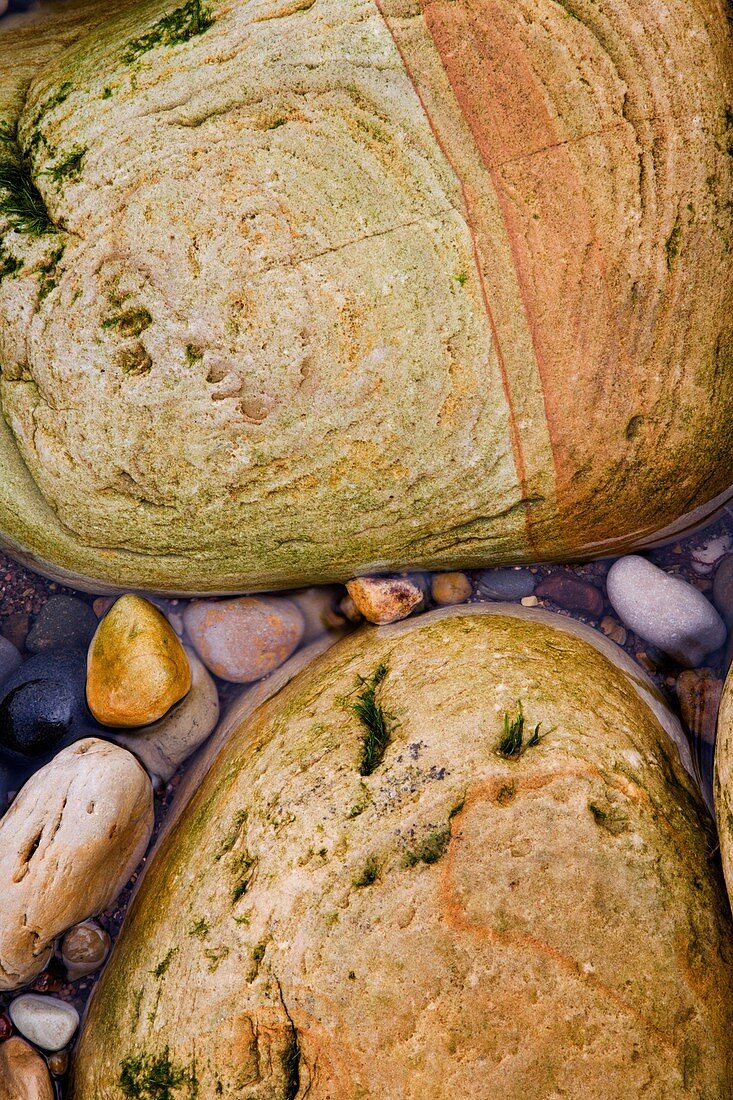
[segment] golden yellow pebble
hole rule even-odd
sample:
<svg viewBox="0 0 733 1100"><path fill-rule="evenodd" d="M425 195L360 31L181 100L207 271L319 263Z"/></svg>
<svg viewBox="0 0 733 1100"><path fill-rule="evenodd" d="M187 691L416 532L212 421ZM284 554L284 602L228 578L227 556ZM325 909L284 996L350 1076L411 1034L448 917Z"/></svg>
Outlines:
<svg viewBox="0 0 733 1100"><path fill-rule="evenodd" d="M179 639L163 614L147 600L133 593L120 597L102 620L93 638L88 652L86 690L88 706L97 721L110 727L140 727L156 721L190 690L191 674L187 657Z"/></svg>

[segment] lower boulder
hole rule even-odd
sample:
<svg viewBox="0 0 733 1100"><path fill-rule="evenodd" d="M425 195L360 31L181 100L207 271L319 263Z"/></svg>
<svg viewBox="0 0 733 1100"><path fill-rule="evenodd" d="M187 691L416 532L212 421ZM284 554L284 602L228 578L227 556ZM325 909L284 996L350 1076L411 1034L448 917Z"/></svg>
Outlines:
<svg viewBox="0 0 733 1100"><path fill-rule="evenodd" d="M682 732L648 681L610 642L565 618L499 605L444 610L345 638L261 702L235 728L148 866L89 1011L73 1067L72 1100L108 1100L159 1095L162 1081L171 1100L335 1100L541 1098L721 1098L733 1096L733 938L722 882L711 863L712 824L673 742Z"/></svg>

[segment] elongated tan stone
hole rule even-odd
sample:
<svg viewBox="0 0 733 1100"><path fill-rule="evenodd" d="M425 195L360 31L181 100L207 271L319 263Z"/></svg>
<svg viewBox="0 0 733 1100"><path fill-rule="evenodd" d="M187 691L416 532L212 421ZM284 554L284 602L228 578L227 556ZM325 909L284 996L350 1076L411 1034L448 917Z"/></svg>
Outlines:
<svg viewBox="0 0 733 1100"><path fill-rule="evenodd" d="M717 0L617 3L612 0L440 0L411 8L398 0L269 0L211 5L183 0L171 25L169 0L69 1L0 32L0 117L19 137L8 153L28 165L57 233L29 235L10 216L0 220L5 276L0 282L0 532L5 543L43 569L98 585L190 592L252 591L420 567L443 569L596 554L638 547L712 509L733 483L729 427L733 414L733 234L731 226L733 61L727 21Z"/></svg>
<svg viewBox="0 0 733 1100"><path fill-rule="evenodd" d="M28 1043L17 1037L13 1037L0 1045L0 1094L4 1100L54 1100L54 1091L46 1065L42 1057Z"/></svg>
<svg viewBox="0 0 733 1100"><path fill-rule="evenodd" d="M69 746L29 779L0 821L0 989L15 989L33 979L49 961L55 938L71 926L101 911L118 895L145 852L153 827L153 793L148 776L129 751L92 737Z"/></svg>
<svg viewBox="0 0 733 1100"><path fill-rule="evenodd" d="M228 716L229 742L212 746L213 767L191 778L194 797L152 858L90 1008L73 1067L72 1100L120 1100L164 1072L201 1096L311 1097L315 1100L448 1100L462 1094L476 1100L629 1099L667 1100L728 1096L733 1064L733 971L730 918L720 877L709 857L713 827L669 733L685 745L680 727L652 685L616 645L564 618L500 605L475 606L425 615L380 629L365 627L334 646L287 682L287 666L258 688L260 705ZM380 707L388 738L364 774L365 722ZM526 723L520 745L509 753L503 736L504 714L516 715L521 701Z"/></svg>
<svg viewBox="0 0 733 1100"><path fill-rule="evenodd" d="M184 648L165 616L152 604L140 596L129 594L119 598L100 623L89 647L87 665L86 696L90 711L100 723L113 727L142 727L161 719L172 706L186 695L191 686L191 670Z"/></svg>

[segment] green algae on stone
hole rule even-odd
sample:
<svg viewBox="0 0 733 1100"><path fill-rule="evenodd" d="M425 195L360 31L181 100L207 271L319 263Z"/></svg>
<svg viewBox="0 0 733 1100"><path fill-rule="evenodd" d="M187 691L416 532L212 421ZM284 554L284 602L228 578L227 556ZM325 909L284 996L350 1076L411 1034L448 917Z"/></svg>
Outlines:
<svg viewBox="0 0 733 1100"><path fill-rule="evenodd" d="M403 859L403 865L408 868L413 867L419 863L430 865L439 861L446 851L450 842L451 836L451 826L447 825L432 831L420 842L406 853Z"/></svg>
<svg viewBox="0 0 733 1100"><path fill-rule="evenodd" d="M33 237L56 231L56 227L52 221L42 197L32 178L29 166L21 159L6 159L0 163L0 214L6 218L12 228Z"/></svg>
<svg viewBox="0 0 733 1100"><path fill-rule="evenodd" d="M153 318L149 311L144 308L131 308L106 318L102 323L102 329L106 331L115 330L121 337L129 337L138 336L152 324Z"/></svg>
<svg viewBox="0 0 733 1100"><path fill-rule="evenodd" d="M374 884L379 876L379 862L376 856L372 854L368 856L363 867L353 879L353 885L357 888L363 888Z"/></svg>
<svg viewBox="0 0 733 1100"><path fill-rule="evenodd" d="M118 1082L122 1095L130 1100L180 1100L193 1100L199 1094L195 1073L173 1063L170 1058L169 1048L167 1045L161 1053L129 1056L120 1063L120 1072Z"/></svg>
<svg viewBox="0 0 733 1100"><path fill-rule="evenodd" d="M393 717L385 712L382 705L376 698L376 691L388 673L388 666L382 661L370 678L359 678L362 688L351 708L358 717L364 728L359 766L359 773L363 776L371 775L381 762L383 758L390 740Z"/></svg>
<svg viewBox="0 0 733 1100"><path fill-rule="evenodd" d="M204 32L213 24L213 17L210 9L198 0L189 1L156 22L149 31L139 37L128 42L122 54L123 60L128 63L134 62L143 54L158 47L179 45Z"/></svg>
<svg viewBox="0 0 733 1100"><path fill-rule="evenodd" d="M77 180L80 175L84 159L88 151L86 147L75 145L55 164L45 170L45 174L49 175L56 185L60 187L64 182Z"/></svg>

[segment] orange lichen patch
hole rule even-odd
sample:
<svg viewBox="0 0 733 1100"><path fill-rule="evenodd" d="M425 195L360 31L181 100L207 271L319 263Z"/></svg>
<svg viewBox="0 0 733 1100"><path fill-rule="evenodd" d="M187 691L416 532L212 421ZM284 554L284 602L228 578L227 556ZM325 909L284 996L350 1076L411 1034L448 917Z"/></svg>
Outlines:
<svg viewBox="0 0 733 1100"><path fill-rule="evenodd" d="M460 855L462 836L470 827L470 814L479 804L489 802L503 809L507 804L502 794L506 789L506 778L496 777L488 782L476 786L467 792L464 805L450 820L451 839L443 863L440 885L441 912L450 927L456 931L513 950L536 954L581 983L590 987L602 998L633 1018L656 1036L657 1040L671 1049L673 1045L667 1033L611 986L597 975L592 968L538 936L516 928L502 929L471 917L467 911L466 895L458 888L456 880L456 863ZM517 782L514 796L521 798L522 792L537 791L559 780L571 778L596 778L598 774L595 769L581 767L520 778ZM542 912L537 912L537 924L542 923ZM497 916L492 912L492 921Z"/></svg>

